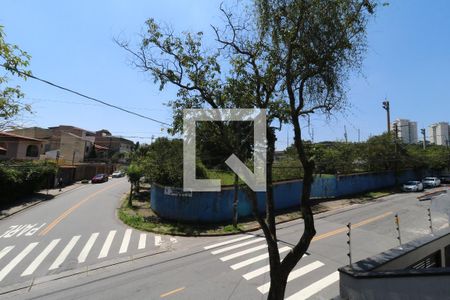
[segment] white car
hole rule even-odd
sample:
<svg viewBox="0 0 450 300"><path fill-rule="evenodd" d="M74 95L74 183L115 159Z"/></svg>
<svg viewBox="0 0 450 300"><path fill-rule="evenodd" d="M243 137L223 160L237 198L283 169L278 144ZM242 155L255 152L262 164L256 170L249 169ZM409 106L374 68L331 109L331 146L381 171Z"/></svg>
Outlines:
<svg viewBox="0 0 450 300"><path fill-rule="evenodd" d="M112 178L119 178L125 176L124 172L122 171L116 171L112 173Z"/></svg>
<svg viewBox="0 0 450 300"><path fill-rule="evenodd" d="M424 187L436 187L440 185L441 183L440 179L436 177L425 177L422 181Z"/></svg>
<svg viewBox="0 0 450 300"><path fill-rule="evenodd" d="M423 186L422 182L418 181L409 181L404 184L403 185L402 190L406 192L415 192L422 191L424 190L424 186Z"/></svg>

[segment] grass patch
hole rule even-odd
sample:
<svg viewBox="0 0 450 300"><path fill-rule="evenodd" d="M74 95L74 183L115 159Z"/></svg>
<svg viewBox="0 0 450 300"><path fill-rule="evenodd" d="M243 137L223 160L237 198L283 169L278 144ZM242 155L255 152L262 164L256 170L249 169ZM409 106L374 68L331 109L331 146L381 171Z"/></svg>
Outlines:
<svg viewBox="0 0 450 300"><path fill-rule="evenodd" d="M207 170L207 175L208 179L220 179L223 186L224 185L234 185L234 173L232 172L217 170ZM292 172L281 172L276 168L273 174L273 182L302 179L298 174L292 174ZM333 174L316 174L315 177L318 178L333 178L336 176ZM244 182L239 178L239 185L244 184Z"/></svg>
<svg viewBox="0 0 450 300"><path fill-rule="evenodd" d="M202 225L190 223L173 222L159 218L149 207L148 200L144 202L138 199L133 199L133 207L128 207L128 198L125 197L118 211L118 216L120 220L129 226L137 229L161 234L180 235L190 236L207 235L218 235L238 233L246 230L245 224L238 224L237 228L229 224L202 224Z"/></svg>
<svg viewBox="0 0 450 300"><path fill-rule="evenodd" d="M232 234L255 230L259 229L259 225L252 216L240 219L237 228L228 223L224 224L206 224L184 223L162 219L157 216L150 207L149 197L141 197L133 199L133 207L128 207L128 195L122 199L122 204L118 211L118 217L127 225L143 231L147 231L162 234L189 236L207 236ZM363 204L384 196L392 194L395 190L385 190L370 192L345 199L335 199L326 201L315 199L311 201L313 214L317 214L355 204ZM275 220L276 224L301 218L302 214L297 206L292 208L276 212ZM144 192L148 194L148 190Z"/></svg>

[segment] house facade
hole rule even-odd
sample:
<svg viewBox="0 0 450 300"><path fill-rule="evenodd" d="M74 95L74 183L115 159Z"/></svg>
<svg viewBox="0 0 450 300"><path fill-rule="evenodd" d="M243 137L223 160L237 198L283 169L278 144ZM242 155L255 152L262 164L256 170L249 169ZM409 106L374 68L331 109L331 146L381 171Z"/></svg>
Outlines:
<svg viewBox="0 0 450 300"><path fill-rule="evenodd" d="M14 131L9 131L14 134L19 134L28 137L43 140L44 144L43 154L48 158L57 160L64 164L71 164L83 162L94 146L95 135L93 132L73 126L65 125L60 125L60 126L45 128L34 127L12 130Z"/></svg>
<svg viewBox="0 0 450 300"><path fill-rule="evenodd" d="M95 137L95 144L104 147L108 148L110 153L127 153L132 151L134 146L134 142L119 136L114 136L107 130L103 129L96 132Z"/></svg>
<svg viewBox="0 0 450 300"><path fill-rule="evenodd" d="M40 140L43 144L42 148L39 153L44 154L46 158L56 160L61 164L69 165L88 161L105 160L109 160L114 153L126 153L131 152L134 146L134 142L118 136L114 136L107 130L103 129L96 132L89 131L78 127L67 125L60 125L53 127L46 128L34 127L26 128L9 131L10 134L18 135L32 139ZM0 149L0 153L4 150Z"/></svg>
<svg viewBox="0 0 450 300"><path fill-rule="evenodd" d="M44 150L44 141L42 140L14 134L7 132L0 132L0 160L35 160L39 159Z"/></svg>

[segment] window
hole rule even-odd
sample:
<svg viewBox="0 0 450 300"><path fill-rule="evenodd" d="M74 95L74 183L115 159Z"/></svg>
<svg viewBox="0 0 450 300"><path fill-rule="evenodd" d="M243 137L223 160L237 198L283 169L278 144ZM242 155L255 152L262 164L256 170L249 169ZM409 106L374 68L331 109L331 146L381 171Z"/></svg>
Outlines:
<svg viewBox="0 0 450 300"><path fill-rule="evenodd" d="M39 153L39 151L37 145L28 145L26 152L26 156L29 157L38 157Z"/></svg>

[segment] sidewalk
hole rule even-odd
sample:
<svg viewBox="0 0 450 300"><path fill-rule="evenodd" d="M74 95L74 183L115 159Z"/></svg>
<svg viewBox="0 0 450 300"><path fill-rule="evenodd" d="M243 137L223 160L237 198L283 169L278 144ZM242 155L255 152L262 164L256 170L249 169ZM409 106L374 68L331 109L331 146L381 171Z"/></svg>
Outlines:
<svg viewBox="0 0 450 300"><path fill-rule="evenodd" d="M21 198L0 208L0 220L4 219L33 206L34 206L44 201L50 200L60 195L78 188L85 185L80 182L76 182L73 184L65 187L59 192L59 188L49 189L45 189L30 196Z"/></svg>

